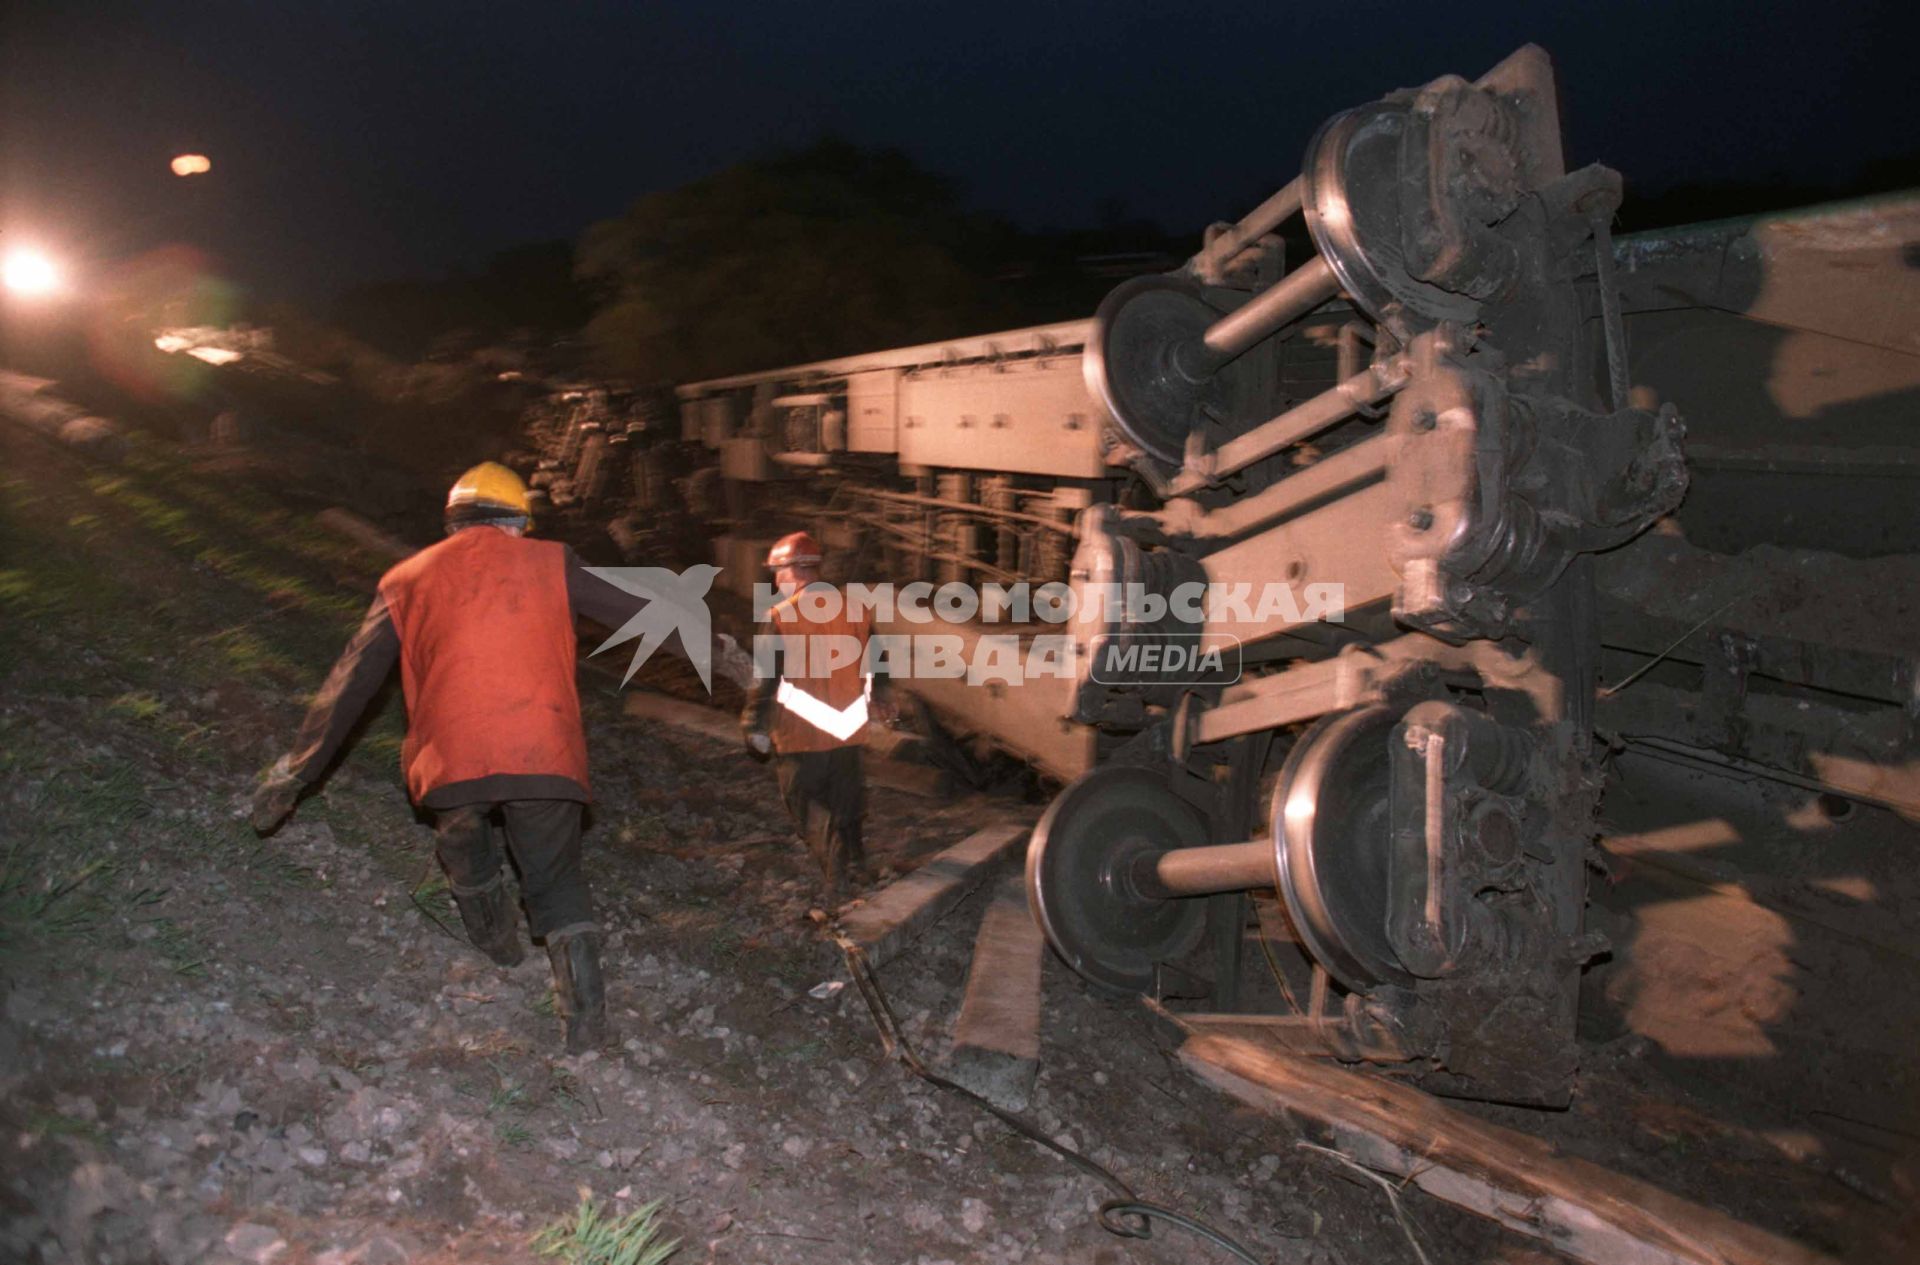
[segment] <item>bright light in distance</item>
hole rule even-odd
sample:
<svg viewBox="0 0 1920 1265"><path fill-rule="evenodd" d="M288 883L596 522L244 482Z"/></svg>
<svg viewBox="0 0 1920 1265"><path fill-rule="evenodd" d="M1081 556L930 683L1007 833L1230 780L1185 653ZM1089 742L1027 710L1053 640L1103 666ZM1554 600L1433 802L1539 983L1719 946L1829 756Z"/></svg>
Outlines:
<svg viewBox="0 0 1920 1265"><path fill-rule="evenodd" d="M209 172L211 168L210 159L204 155L195 153L178 155L171 160L170 166L173 173L177 176L185 177Z"/></svg>
<svg viewBox="0 0 1920 1265"><path fill-rule="evenodd" d="M52 260L40 251L22 248L9 252L0 266L0 282L11 292L26 297L38 297L53 293L61 289L61 278L59 270Z"/></svg>

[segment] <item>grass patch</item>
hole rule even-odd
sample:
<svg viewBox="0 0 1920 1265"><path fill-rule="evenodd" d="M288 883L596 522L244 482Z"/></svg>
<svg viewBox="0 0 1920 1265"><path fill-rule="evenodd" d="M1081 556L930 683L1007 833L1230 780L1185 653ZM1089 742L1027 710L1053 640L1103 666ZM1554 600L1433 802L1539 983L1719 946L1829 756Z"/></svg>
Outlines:
<svg viewBox="0 0 1920 1265"><path fill-rule="evenodd" d="M24 613L32 613L37 600L37 586L33 576L22 568L0 569L0 606Z"/></svg>
<svg viewBox="0 0 1920 1265"><path fill-rule="evenodd" d="M531 1245L540 1256L557 1259L567 1265L660 1265L678 1250L678 1240L662 1239L658 1218L660 1201L652 1202L623 1217L609 1216L589 1194L583 1193L579 1205L569 1214L547 1225L532 1238Z"/></svg>
<svg viewBox="0 0 1920 1265"><path fill-rule="evenodd" d="M772 1052L774 1057L788 1061L811 1062L818 1060L827 1052L826 1043L817 1038L803 1041L776 1049Z"/></svg>
<svg viewBox="0 0 1920 1265"><path fill-rule="evenodd" d="M17 842L0 861L0 947L13 947L32 939L68 937L84 934L98 925L103 912L100 894L118 867L105 857L48 873L38 856L24 853L23 846Z"/></svg>
<svg viewBox="0 0 1920 1265"><path fill-rule="evenodd" d="M55 1112L42 1110L33 1112L27 1119L25 1132L46 1137L70 1137L83 1139L99 1144L107 1142L107 1135L97 1122L85 1120Z"/></svg>
<svg viewBox="0 0 1920 1265"><path fill-rule="evenodd" d="M246 857L240 867L257 890L288 888L311 890L322 889L329 885L310 866L301 864L287 846L254 836L250 826L240 823L232 823L227 827L228 845L236 850L245 849ZM212 842L217 845L221 841L216 837Z"/></svg>
<svg viewBox="0 0 1920 1265"><path fill-rule="evenodd" d="M365 596L344 586L379 574L375 561L330 546L313 528L254 491L205 476L148 450L112 474L97 474L71 489L31 488L19 479L0 482L0 538L10 546L0 576L0 659L36 663L30 689L55 693L96 692L103 676L125 691L114 712L164 728L168 719L145 709L180 686L203 688L231 680L283 689L312 687L365 608ZM185 746L205 737L197 733L179 736Z"/></svg>
<svg viewBox="0 0 1920 1265"><path fill-rule="evenodd" d="M487 1110L489 1117L504 1111L525 1111L531 1109L524 1086L510 1080L503 1079L490 1095Z"/></svg>
<svg viewBox="0 0 1920 1265"><path fill-rule="evenodd" d="M84 766L53 771L20 813L28 828L0 854L0 945L11 949L29 941L71 937L92 932L117 910L151 903L158 895L146 888L129 890L120 881L124 868L111 846L152 811L147 791L131 768L117 765L101 775Z"/></svg>
<svg viewBox="0 0 1920 1265"><path fill-rule="evenodd" d="M108 709L114 713L139 722L153 722L166 712L166 705L157 695L149 691L133 691L118 696L109 702Z"/></svg>
<svg viewBox="0 0 1920 1265"><path fill-rule="evenodd" d="M485 1115L492 1121L494 1137L502 1145L519 1151L532 1145L533 1131L521 1118L531 1112L535 1106L525 1086L509 1077L498 1065L488 1061L495 1078L495 1085L488 1095Z"/></svg>
<svg viewBox="0 0 1920 1265"><path fill-rule="evenodd" d="M188 931L170 918L161 918L152 923L155 933L150 942L171 973L184 978L195 978L203 975L205 965L212 957Z"/></svg>
<svg viewBox="0 0 1920 1265"><path fill-rule="evenodd" d="M584 1086L569 1072L556 1066L549 1066L548 1096L551 1103L559 1112L576 1117L591 1115L597 1118L601 1116L597 1098L590 1089Z"/></svg>
<svg viewBox="0 0 1920 1265"><path fill-rule="evenodd" d="M355 766L370 774L394 776L400 764L404 739L404 708L390 703L377 714L377 719L357 738L350 757Z"/></svg>
<svg viewBox="0 0 1920 1265"><path fill-rule="evenodd" d="M434 867L411 892L416 908L423 916L432 917L429 911L436 909L445 910L451 907L451 887L443 871Z"/></svg>
<svg viewBox="0 0 1920 1265"><path fill-rule="evenodd" d="M313 670L290 658L266 640L243 628L234 627L215 634L203 643L214 651L234 677L257 684L290 686L308 683Z"/></svg>
<svg viewBox="0 0 1920 1265"><path fill-rule="evenodd" d="M729 920L721 923L711 930L706 939L705 954L710 969L728 969L737 965L745 954L746 937L735 921Z"/></svg>

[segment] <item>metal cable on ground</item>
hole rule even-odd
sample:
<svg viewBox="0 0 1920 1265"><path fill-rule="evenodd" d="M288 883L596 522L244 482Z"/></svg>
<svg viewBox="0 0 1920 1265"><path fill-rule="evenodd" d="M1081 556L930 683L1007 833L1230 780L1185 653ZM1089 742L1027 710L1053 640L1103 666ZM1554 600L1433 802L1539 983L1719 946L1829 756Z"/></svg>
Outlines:
<svg viewBox="0 0 1920 1265"><path fill-rule="evenodd" d="M1307 1012L1300 1004L1286 976L1275 958L1267 932L1259 896L1249 893L1250 898L1254 906L1256 918L1259 922L1259 942L1267 964L1286 1003L1295 1016L1304 1016Z"/></svg>
<svg viewBox="0 0 1920 1265"><path fill-rule="evenodd" d="M1028 1140L1052 1152L1118 1195L1099 1206L1097 1217L1102 1228L1120 1237L1151 1238L1155 1218L1179 1227L1223 1249L1249 1265L1264 1265L1250 1250L1211 1226L1176 1210L1140 1199L1126 1183L1092 1159L1055 1141L1024 1118L1002 1108L976 1092L929 1069L907 1041L861 946L829 926L826 930L841 951L888 1055L896 1059L920 1079L971 1101Z"/></svg>

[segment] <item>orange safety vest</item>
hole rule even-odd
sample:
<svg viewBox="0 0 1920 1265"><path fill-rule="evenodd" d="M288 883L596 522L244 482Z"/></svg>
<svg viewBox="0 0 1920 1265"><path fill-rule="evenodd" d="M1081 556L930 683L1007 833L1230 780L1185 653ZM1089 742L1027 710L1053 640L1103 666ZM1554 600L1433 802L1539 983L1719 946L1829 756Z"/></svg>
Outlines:
<svg viewBox="0 0 1920 1265"><path fill-rule="evenodd" d="M524 539L490 527L468 527L398 564L385 574L379 587L401 644L400 665L409 725L401 756L410 794L417 802L436 788L499 774L562 776L588 790L588 764L575 678L576 642L566 574L566 547L559 542Z"/></svg>
<svg viewBox="0 0 1920 1265"><path fill-rule="evenodd" d="M775 750L782 754L816 752L865 743L870 680L863 669L866 647L871 633L870 620L864 610L856 618L848 612L845 592L819 581L778 603L769 614L781 637L785 666L776 688L771 736ZM823 613L808 594L839 595Z"/></svg>

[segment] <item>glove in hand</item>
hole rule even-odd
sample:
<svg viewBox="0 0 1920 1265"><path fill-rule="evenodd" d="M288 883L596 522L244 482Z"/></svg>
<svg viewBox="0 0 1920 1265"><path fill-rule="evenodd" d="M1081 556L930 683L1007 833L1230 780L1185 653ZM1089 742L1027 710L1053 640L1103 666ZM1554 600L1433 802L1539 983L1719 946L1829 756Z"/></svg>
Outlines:
<svg viewBox="0 0 1920 1265"><path fill-rule="evenodd" d="M305 788L305 783L291 775L289 758L282 756L268 771L264 781L257 787L252 800L250 822L256 832L264 836L273 833L291 814L300 795Z"/></svg>
<svg viewBox="0 0 1920 1265"><path fill-rule="evenodd" d="M743 690L751 690L755 682L753 659L732 636L722 633L716 639L720 649L716 664L719 674Z"/></svg>

